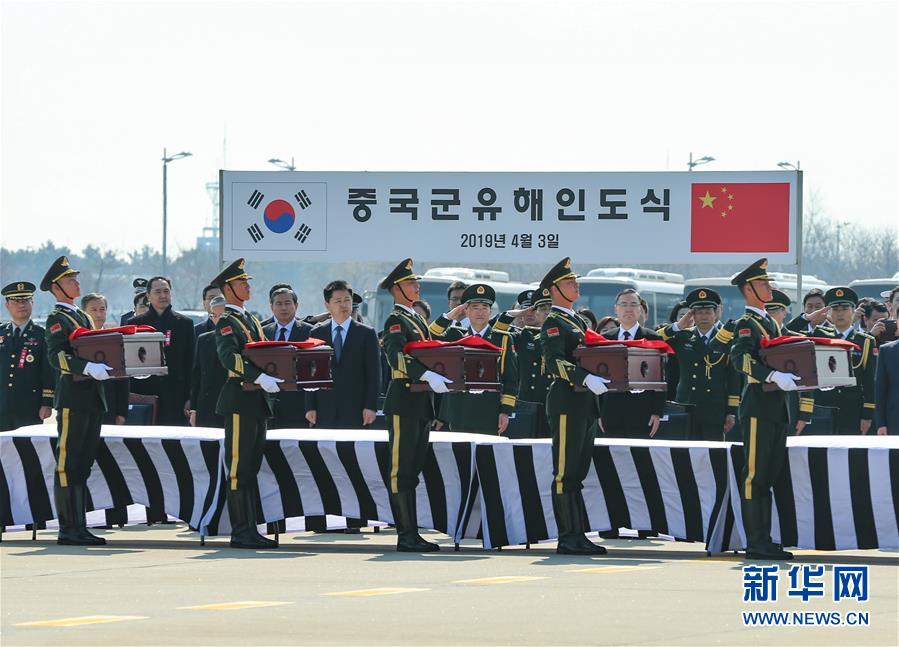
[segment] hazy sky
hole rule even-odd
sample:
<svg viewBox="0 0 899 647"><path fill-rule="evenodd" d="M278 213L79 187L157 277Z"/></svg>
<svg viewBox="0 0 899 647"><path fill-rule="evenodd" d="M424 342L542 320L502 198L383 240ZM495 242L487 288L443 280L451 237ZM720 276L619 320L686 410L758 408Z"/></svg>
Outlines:
<svg viewBox="0 0 899 647"><path fill-rule="evenodd" d="M486 2L206 2L27 2L2 2L2 185L0 239L5 247L34 246L47 239L79 249L90 242L119 250L161 245L161 158L163 147L194 154L169 166L169 250L189 247L213 214L205 186L223 165L236 170L272 170L266 159L295 157L298 170L619 171L684 170L689 152L718 158L709 170L771 170L780 161L801 162L807 188L819 192L825 211L840 218L883 224L897 223L898 131L897 2L724 2Z"/></svg>

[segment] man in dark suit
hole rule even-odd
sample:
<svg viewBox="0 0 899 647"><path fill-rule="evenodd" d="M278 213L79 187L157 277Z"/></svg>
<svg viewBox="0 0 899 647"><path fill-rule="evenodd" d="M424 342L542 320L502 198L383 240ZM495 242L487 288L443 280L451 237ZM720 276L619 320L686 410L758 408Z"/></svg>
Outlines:
<svg viewBox="0 0 899 647"><path fill-rule="evenodd" d="M312 326L296 318L298 299L296 293L289 287L280 287L270 293L270 305L273 315L271 323L262 327L267 339L275 341L306 341L309 337ZM305 416L305 391L282 391L277 394L274 403L274 416L268 425L269 429L299 428L307 427Z"/></svg>
<svg viewBox="0 0 899 647"><path fill-rule="evenodd" d="M877 364L875 382L875 427L878 435L899 434L899 339L882 345L879 349L879 359Z"/></svg>
<svg viewBox="0 0 899 647"><path fill-rule="evenodd" d="M226 302L223 296L219 295L211 299L209 307L211 315L210 320L213 324L213 331L201 333L197 340L191 383L190 408L190 425L196 427L205 427L224 428L224 418L215 412L216 403L222 388L227 380L227 372L218 359L214 331L214 327L223 314Z"/></svg>
<svg viewBox="0 0 899 647"><path fill-rule="evenodd" d="M222 298L222 291L215 286L210 284L203 288L202 297L204 310L210 315L205 321L194 326L194 334L196 340L201 334L214 331L216 319L213 318L211 303L217 297Z"/></svg>
<svg viewBox="0 0 899 647"><path fill-rule="evenodd" d="M156 276L148 280L148 298L151 306L146 314L132 318L129 323L133 325L149 325L165 335L164 352L168 374L164 376L153 376L143 379L132 379L131 392L158 396L157 423L161 425L186 426L188 422L190 391L190 382L195 340L192 320L172 310L172 283L167 277Z"/></svg>
<svg viewBox="0 0 899 647"><path fill-rule="evenodd" d="M334 387L329 389L306 392L306 418L312 426L323 428L360 428L372 424L376 416L378 394L380 390L380 357L377 335L371 327L359 323L351 318L353 292L346 282L338 280L330 282L324 289L325 306L331 315L331 320L312 329L311 336L322 340L334 348L335 352L332 368Z"/></svg>
<svg viewBox="0 0 899 647"><path fill-rule="evenodd" d="M652 438L658 430L665 403L665 392L645 391L641 393L621 392L608 393L604 395L601 410L601 428L607 437L638 438ZM608 339L623 341L644 339L661 340L661 336L651 330L640 325L638 320L642 313L641 297L634 288L626 288L617 295L615 305L616 315L620 322L620 326L602 335Z"/></svg>

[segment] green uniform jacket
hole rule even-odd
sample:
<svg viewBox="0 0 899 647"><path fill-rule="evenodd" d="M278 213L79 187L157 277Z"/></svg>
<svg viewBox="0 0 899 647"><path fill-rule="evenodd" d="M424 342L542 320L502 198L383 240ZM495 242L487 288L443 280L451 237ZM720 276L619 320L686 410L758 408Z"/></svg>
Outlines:
<svg viewBox="0 0 899 647"><path fill-rule="evenodd" d="M696 420L704 424L723 424L726 415L736 415L740 404L741 378L732 367L727 350L711 349L697 328L673 331L672 324L659 329L659 334L675 351L680 369L680 376L676 393L676 402L696 405L694 416Z"/></svg>
<svg viewBox="0 0 899 647"><path fill-rule="evenodd" d="M215 410L218 415L238 414L252 418L267 418L273 415L272 397L261 389L250 391L242 390L243 382L253 383L263 371L242 358L242 350L248 343L266 340L261 325L252 314L239 312L226 306L224 313L217 323L215 333L216 350L219 360L228 373L228 377L219 395Z"/></svg>
<svg viewBox="0 0 899 647"><path fill-rule="evenodd" d="M488 391L481 393L453 392L445 395L441 398L439 418L455 427L464 429L491 432L497 428L499 413L511 414L514 410L518 388L518 375L517 364L512 336L502 328L508 329L507 325L497 322L483 338L501 349L499 375L502 386L501 392ZM442 315L429 326L433 336L445 341L455 341L464 337L475 334L473 330L450 325L452 323ZM438 330L443 333L433 334Z"/></svg>
<svg viewBox="0 0 899 647"><path fill-rule="evenodd" d="M410 312L399 306L395 306L385 321L382 342L384 353L391 370L384 405L384 416L409 416L419 420L431 420L434 416L432 401L432 393L428 391L414 392L410 390L411 383L419 381L428 368L402 350L405 344L410 342L431 340L431 336L426 322L418 315Z"/></svg>
<svg viewBox="0 0 899 647"><path fill-rule="evenodd" d="M47 358L46 332L44 328L30 321L25 324L17 343L14 337L14 326L12 322L0 325L0 358L8 368L5 372L4 379L0 380L0 408L3 412L19 416L37 418L40 407L44 406L53 407L56 375Z"/></svg>
<svg viewBox="0 0 899 647"><path fill-rule="evenodd" d="M596 399L591 392L574 392L574 386L581 386L590 373L579 366L573 355L574 350L583 343L588 325L579 315L572 315L554 307L545 320L540 333L543 350L544 369L553 379L546 400L547 415L552 417L563 413L589 420L597 418L599 413Z"/></svg>
<svg viewBox="0 0 899 647"><path fill-rule="evenodd" d="M77 411L92 411L103 412L107 410L104 391L101 382L91 379L75 382L73 375L82 375L88 362L74 355L69 335L79 327L93 329L93 323L89 316L79 309L72 309L57 305L48 315L46 324L48 333L47 342L47 358L51 366L61 372L55 395L55 405L58 409L67 408Z"/></svg>
<svg viewBox="0 0 899 647"><path fill-rule="evenodd" d="M762 386L773 371L760 361L761 339L778 337L783 333L777 323L769 317L764 317L753 311L747 311L734 325L730 354L731 363L738 372L742 373L746 380L739 411L741 419L752 417L778 423L788 423L789 419L786 392L778 390L768 392L762 391ZM715 337L720 340L722 336L723 327Z"/></svg>
<svg viewBox="0 0 899 647"><path fill-rule="evenodd" d="M856 378L856 387L838 387L828 391L819 391L815 401L821 405L839 408L837 423L839 430L851 430L855 433L859 433L859 421L873 419L875 404L875 375L877 359L877 345L873 336L853 330L845 338L858 346L860 350L852 350L851 355L853 372ZM841 337L834 329L819 327L814 331L816 336L836 338Z"/></svg>

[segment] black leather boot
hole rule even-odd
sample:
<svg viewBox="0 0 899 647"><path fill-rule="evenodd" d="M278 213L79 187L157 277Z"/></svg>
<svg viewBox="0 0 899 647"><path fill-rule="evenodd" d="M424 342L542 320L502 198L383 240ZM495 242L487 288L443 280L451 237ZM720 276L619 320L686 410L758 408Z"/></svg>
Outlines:
<svg viewBox="0 0 899 647"><path fill-rule="evenodd" d="M775 544L770 537L770 530L772 526L772 502L771 497L766 497L759 502L763 521L764 527L768 529L769 535L768 537L767 548L770 553L775 553L781 556L775 559L791 560L794 557L792 553L784 550L782 544Z"/></svg>
<svg viewBox="0 0 899 647"><path fill-rule="evenodd" d="M397 546L397 552L431 552L441 550L437 544L425 540L418 534L417 519L415 505L415 491L405 491L390 495L398 537Z"/></svg>
<svg viewBox="0 0 899 647"><path fill-rule="evenodd" d="M552 499L558 530L557 554L593 555L597 553L578 539L578 535L586 540L581 529L582 525L579 507L580 503L571 492L563 494L554 494Z"/></svg>
<svg viewBox="0 0 899 647"><path fill-rule="evenodd" d="M79 536L79 529L75 509L73 506L73 496L71 487L62 487L57 484L54 488L54 499L59 527L57 543L61 545L85 545Z"/></svg>
<svg viewBox="0 0 899 647"><path fill-rule="evenodd" d="M606 548L596 544L586 537L584 533L590 531L589 522L583 497L581 490L571 495L575 500L575 505L577 506L579 523L578 524L579 532L576 533L576 540L580 546L591 552L591 554L602 555L607 553Z"/></svg>
<svg viewBox="0 0 899 647"><path fill-rule="evenodd" d="M228 490L226 495L230 519L232 527L230 543L231 548L252 549L263 549L271 547L260 540L254 526L251 527L249 513L247 505L248 498L247 493L253 494L252 490L238 489L240 490Z"/></svg>
<svg viewBox="0 0 899 647"><path fill-rule="evenodd" d="M766 522L764 510L766 499L754 498L750 500L742 499L743 524L747 540L746 559L777 560L787 559L781 550L772 550L769 528L770 519Z"/></svg>
<svg viewBox="0 0 899 647"><path fill-rule="evenodd" d="M258 491L258 485L255 485L246 492L247 499L247 506L249 525L252 531L256 536L257 540L263 543L266 548L277 548L280 543L259 533L256 523L258 518L257 511L257 503L259 498Z"/></svg>
<svg viewBox="0 0 899 647"><path fill-rule="evenodd" d="M106 539L94 535L87 530L86 521L86 485L79 485L71 486L74 508L77 513L78 535L84 545L106 545Z"/></svg>

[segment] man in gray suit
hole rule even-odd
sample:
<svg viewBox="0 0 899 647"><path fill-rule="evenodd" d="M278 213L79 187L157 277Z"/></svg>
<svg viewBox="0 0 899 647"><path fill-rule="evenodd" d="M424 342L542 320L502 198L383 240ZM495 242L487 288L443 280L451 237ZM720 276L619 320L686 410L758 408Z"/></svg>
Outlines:
<svg viewBox="0 0 899 647"><path fill-rule="evenodd" d="M878 435L899 434L899 339L880 346L879 351L879 356L875 379L875 424Z"/></svg>

